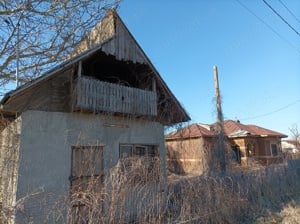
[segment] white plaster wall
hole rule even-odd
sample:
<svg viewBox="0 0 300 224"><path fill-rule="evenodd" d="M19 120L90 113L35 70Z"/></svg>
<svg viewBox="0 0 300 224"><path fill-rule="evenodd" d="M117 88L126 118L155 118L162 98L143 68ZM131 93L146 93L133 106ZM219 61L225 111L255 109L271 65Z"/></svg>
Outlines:
<svg viewBox="0 0 300 224"><path fill-rule="evenodd" d="M60 201L61 197L67 197L70 185L69 180L71 169L71 145L104 145L105 168L109 168L113 166L117 163L119 156L119 143L148 144L158 145L162 163L162 168L165 172L165 158L163 126L156 122L150 122L125 118L120 118L109 116L88 114L32 111L27 111L22 114L22 126L20 139L20 156L19 173L17 191L17 200L32 194L24 208L24 212L18 214L17 223L23 223L24 219L31 220L35 223L55 223L51 218L47 219L50 209L53 213L52 205L56 208L55 213L64 212L60 207L65 208L63 204L55 204ZM59 222L64 223L65 221L62 217Z"/></svg>

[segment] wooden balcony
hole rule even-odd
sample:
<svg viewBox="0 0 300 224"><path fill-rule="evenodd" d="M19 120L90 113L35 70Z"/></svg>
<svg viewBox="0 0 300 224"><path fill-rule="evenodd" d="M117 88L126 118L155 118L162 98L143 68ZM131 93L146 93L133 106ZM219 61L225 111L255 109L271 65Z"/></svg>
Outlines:
<svg viewBox="0 0 300 224"><path fill-rule="evenodd" d="M76 101L75 108L80 109L90 110L94 112L103 112L122 113L127 114L138 115L157 116L157 97L156 92L143 90L141 89L128 87L112 83L105 82L95 79L87 77L82 77L77 80L76 85Z"/></svg>

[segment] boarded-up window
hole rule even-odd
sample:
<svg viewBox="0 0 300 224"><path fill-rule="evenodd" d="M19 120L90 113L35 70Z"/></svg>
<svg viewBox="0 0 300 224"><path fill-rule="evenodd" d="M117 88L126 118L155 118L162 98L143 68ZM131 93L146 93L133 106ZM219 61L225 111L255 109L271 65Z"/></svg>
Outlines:
<svg viewBox="0 0 300 224"><path fill-rule="evenodd" d="M101 195L102 184L103 180L103 146L72 146L71 163L71 172L70 181L71 191L72 215L72 219L77 223L88 223L88 217L89 209L86 203L89 199L90 196L97 197Z"/></svg>
<svg viewBox="0 0 300 224"><path fill-rule="evenodd" d="M71 180L71 187L79 187L83 190L86 189L88 183L94 179L102 179L100 178L103 174L103 146L73 146L72 149Z"/></svg>

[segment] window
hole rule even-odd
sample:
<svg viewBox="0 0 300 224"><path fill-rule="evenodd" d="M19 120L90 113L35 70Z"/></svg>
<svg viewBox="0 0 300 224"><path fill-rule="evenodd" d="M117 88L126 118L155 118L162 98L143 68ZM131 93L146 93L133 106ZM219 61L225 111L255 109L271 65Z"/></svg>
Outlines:
<svg viewBox="0 0 300 224"><path fill-rule="evenodd" d="M156 146L150 145L143 145L125 144L121 144L120 147L120 158L127 158L136 156L140 157L144 156L149 157L157 157L158 155L158 150Z"/></svg>
<svg viewBox="0 0 300 224"><path fill-rule="evenodd" d="M271 144L271 155L273 156L277 156L278 155L278 151L277 144Z"/></svg>
<svg viewBox="0 0 300 224"><path fill-rule="evenodd" d="M235 158L238 163L240 164L241 162L241 154L240 147L238 145L234 145L232 148L232 150L233 150L235 154Z"/></svg>
<svg viewBox="0 0 300 224"><path fill-rule="evenodd" d="M246 153L248 157L256 156L255 155L255 148L254 144L247 144L246 147Z"/></svg>
<svg viewBox="0 0 300 224"><path fill-rule="evenodd" d="M120 144L119 153L120 163L121 167L121 171L129 175L132 183L143 183L149 181L159 181L160 175L160 168L158 156L158 147L154 145L149 145L127 144Z"/></svg>
<svg viewBox="0 0 300 224"><path fill-rule="evenodd" d="M120 145L120 154L119 158L127 158L131 156L132 156L133 146L131 145Z"/></svg>
<svg viewBox="0 0 300 224"><path fill-rule="evenodd" d="M103 174L103 146L73 146L71 154L71 173L70 180L72 211L72 219L77 223L88 223L88 208L85 203L93 192L98 192L101 190Z"/></svg>

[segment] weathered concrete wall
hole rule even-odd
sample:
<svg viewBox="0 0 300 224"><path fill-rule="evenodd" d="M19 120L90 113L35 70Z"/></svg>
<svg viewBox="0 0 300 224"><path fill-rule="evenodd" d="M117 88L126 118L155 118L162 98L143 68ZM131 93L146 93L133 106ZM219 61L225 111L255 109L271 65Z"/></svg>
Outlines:
<svg viewBox="0 0 300 224"><path fill-rule="evenodd" d="M16 197L15 196L16 192L17 170L18 161L19 155L19 140L21 119L19 118L11 122L7 121L2 117L1 122L2 126L6 126L0 133L0 223L11 223L13 219L13 207L15 204Z"/></svg>
<svg viewBox="0 0 300 224"><path fill-rule="evenodd" d="M119 144L125 143L132 144L149 144L158 146L160 155L162 159L162 170L165 170L164 158L165 158L163 126L159 123L109 116L86 114L74 114L54 112L28 111L22 114L22 124L18 186L17 199L32 195L31 200L26 201L23 212L18 213L17 223L24 223L24 219L31 220L35 223L53 223L55 218L59 213L63 213L58 222L62 223L66 222L63 208L65 208L64 204L67 200L70 185L69 178L71 171L71 145L104 145L104 166L106 170L116 165L119 158Z"/></svg>

